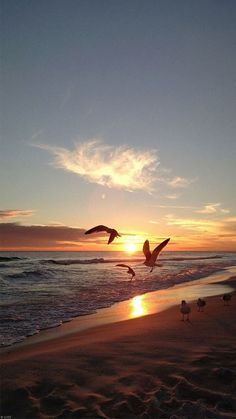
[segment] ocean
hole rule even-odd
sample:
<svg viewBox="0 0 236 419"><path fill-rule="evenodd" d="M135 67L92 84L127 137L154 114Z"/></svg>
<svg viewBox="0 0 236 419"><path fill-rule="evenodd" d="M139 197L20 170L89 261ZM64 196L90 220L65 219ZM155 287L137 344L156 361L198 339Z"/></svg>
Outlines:
<svg viewBox="0 0 236 419"><path fill-rule="evenodd" d="M123 301L145 293L171 287L178 284L192 281L236 265L236 253L214 252L162 252L158 260L162 267L156 267L151 274L150 269L143 264L144 259L142 254L129 255L122 252L0 252L0 281L1 287L0 338L1 346L7 346L22 341L27 337L49 328L55 327L76 317L95 313L98 309L108 307L117 302ZM127 263L136 271L136 277L131 281L126 268L117 267L116 263Z"/></svg>

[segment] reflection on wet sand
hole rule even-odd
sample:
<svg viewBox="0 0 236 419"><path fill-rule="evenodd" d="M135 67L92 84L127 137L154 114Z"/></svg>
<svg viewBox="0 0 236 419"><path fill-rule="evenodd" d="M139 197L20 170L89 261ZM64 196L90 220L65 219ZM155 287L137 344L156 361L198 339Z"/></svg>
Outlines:
<svg viewBox="0 0 236 419"><path fill-rule="evenodd" d="M147 305L148 301L144 299L144 295L140 295L140 296L134 296L130 302L131 309L130 318L133 318L142 316L148 314Z"/></svg>

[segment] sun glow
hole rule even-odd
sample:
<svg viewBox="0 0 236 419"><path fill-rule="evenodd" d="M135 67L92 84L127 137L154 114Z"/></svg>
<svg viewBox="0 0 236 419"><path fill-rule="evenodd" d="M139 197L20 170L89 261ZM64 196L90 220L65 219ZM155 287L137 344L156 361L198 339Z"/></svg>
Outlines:
<svg viewBox="0 0 236 419"><path fill-rule="evenodd" d="M133 243L125 243L124 246L125 251L129 253L132 253L136 251L137 249L137 245Z"/></svg>

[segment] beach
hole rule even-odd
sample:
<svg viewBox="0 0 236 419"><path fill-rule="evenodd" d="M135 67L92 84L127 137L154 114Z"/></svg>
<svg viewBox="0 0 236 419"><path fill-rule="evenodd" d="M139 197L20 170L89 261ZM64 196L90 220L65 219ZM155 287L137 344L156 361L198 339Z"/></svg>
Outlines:
<svg viewBox="0 0 236 419"><path fill-rule="evenodd" d="M174 306L158 313L90 328L86 330L74 331L70 327L70 333L59 333L40 340L29 339L23 344L4 349L1 354L2 395L2 415L13 419L34 418L160 418L236 418L236 303L235 291L229 305L224 305L220 295L205 298L207 303L203 312L197 312L196 301L190 302L191 310L190 321L181 321L179 306ZM236 290L236 276L229 278L227 285Z"/></svg>

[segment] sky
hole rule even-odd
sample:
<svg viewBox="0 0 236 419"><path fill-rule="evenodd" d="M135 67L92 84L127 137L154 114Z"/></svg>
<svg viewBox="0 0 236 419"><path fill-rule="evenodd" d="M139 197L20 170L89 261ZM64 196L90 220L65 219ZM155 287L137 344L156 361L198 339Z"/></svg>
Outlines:
<svg viewBox="0 0 236 419"><path fill-rule="evenodd" d="M132 243L141 251L144 240L148 239L153 247L170 236L167 250L236 251L236 164L236 2L232 0L149 0L145 1L135 0L1 0L1 133L0 156L0 250L123 250L125 245ZM117 229L122 235L107 247L107 233L84 235L85 230L100 224Z"/></svg>

